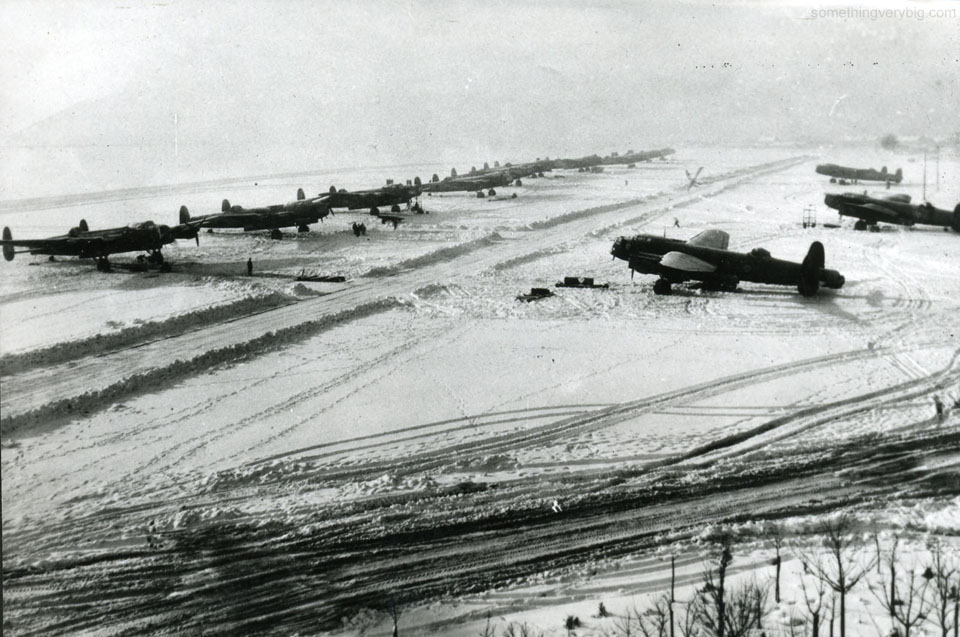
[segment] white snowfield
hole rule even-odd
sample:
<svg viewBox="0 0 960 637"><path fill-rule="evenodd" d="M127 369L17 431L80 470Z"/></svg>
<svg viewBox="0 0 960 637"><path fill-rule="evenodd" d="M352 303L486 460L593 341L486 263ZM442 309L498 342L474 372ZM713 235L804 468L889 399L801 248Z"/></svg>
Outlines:
<svg viewBox="0 0 960 637"><path fill-rule="evenodd" d="M770 544L757 528L772 519L793 532L784 571L784 600L768 617L772 633L791 621L802 571L793 553L816 544L809 536L821 515L851 510L866 532L912 533L908 554L928 559L919 536L951 538L960 526L960 418L952 406L960 397L960 235L932 227L856 232L823 204L823 193L843 190L812 171L816 164L876 165L873 150L681 149L667 161L606 169L601 175L557 170L482 200L467 192L422 197L426 211L393 230L360 211L337 213L303 235L272 241L264 233L218 232L165 248L172 273L100 273L89 264L21 255L0 269L0 426L2 430L4 633L391 634L390 602L401 606L401 634L477 635L491 618L499 633L512 623L559 635L569 614L581 618L580 634L615 634L617 617L595 617L599 601L618 616L670 587L669 553L678 555L677 594L687 601L701 584L707 533L721 526L737 529L735 578L769 577ZM734 294L676 285L673 296L654 296L652 275L631 276L625 262L610 260L616 237L648 232L686 239L708 227L726 230L737 252L763 246L776 257L801 262L812 240L824 243L827 265L846 276L845 287L805 299L792 288L743 283ZM181 202L198 215L218 209L220 197L253 206L291 200L304 175L260 180L247 199L218 183L116 195L0 207L16 237L57 235L84 216L93 228L132 222L128 209L170 225ZM944 155L939 191L927 190L932 203L951 210L960 199L960 160ZM849 620L873 635L878 609L856 599L848 604ZM918 165L890 156L883 163L904 166L905 180L890 191L920 196ZM367 171L321 178L357 188L402 175ZM565 276L589 276L610 288L553 288ZM525 304L514 297L535 287L550 287L556 296ZM300 273L347 276L343 283L295 282ZM689 193L683 169L706 167ZM349 224L363 220L369 236L354 238ZM420 166L420 178L449 171ZM946 406L944 418L935 416L934 396ZM807 208L819 223L800 226Z"/></svg>

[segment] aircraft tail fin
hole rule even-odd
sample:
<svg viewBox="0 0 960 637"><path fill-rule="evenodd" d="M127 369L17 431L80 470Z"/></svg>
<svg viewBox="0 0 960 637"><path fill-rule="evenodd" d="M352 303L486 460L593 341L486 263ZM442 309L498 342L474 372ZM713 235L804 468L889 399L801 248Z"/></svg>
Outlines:
<svg viewBox="0 0 960 637"><path fill-rule="evenodd" d="M297 193L297 201L301 201L305 199L305 194L302 188L298 188Z"/></svg>
<svg viewBox="0 0 960 637"><path fill-rule="evenodd" d="M187 206L181 205L179 212L179 224L186 224L190 222L190 215Z"/></svg>
<svg viewBox="0 0 960 637"><path fill-rule="evenodd" d="M81 232L89 232L89 227L85 219L81 219L79 223L78 227Z"/></svg>
<svg viewBox="0 0 960 637"><path fill-rule="evenodd" d="M883 166L880 172L883 175L887 175L888 173L888 171L887 166Z"/></svg>
<svg viewBox="0 0 960 637"><path fill-rule="evenodd" d="M221 208L221 212L227 212L229 211L231 207L230 203L228 199L224 199L222 202Z"/></svg>
<svg viewBox="0 0 960 637"><path fill-rule="evenodd" d="M953 213L951 227L956 232L960 232L960 203L955 208Z"/></svg>
<svg viewBox="0 0 960 637"><path fill-rule="evenodd" d="M900 183L902 181L903 177L902 168L898 168L895 174L895 179L894 179L896 183Z"/></svg>
<svg viewBox="0 0 960 637"><path fill-rule="evenodd" d="M5 243L2 248L3 257L7 261L13 261L15 254L15 250L13 246ZM9 227L4 227L2 237L3 241L12 241L12 234Z"/></svg>
<svg viewBox="0 0 960 637"><path fill-rule="evenodd" d="M811 245L807 254L802 263L800 270L800 275L798 283L798 291L804 296L812 296L818 291L820 284L819 275L825 264L825 253L823 245L819 241L814 241Z"/></svg>

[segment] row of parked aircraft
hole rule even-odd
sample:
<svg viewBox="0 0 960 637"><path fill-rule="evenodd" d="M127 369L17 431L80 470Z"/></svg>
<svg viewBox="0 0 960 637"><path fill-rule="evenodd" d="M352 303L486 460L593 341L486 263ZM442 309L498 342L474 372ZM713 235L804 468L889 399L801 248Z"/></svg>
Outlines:
<svg viewBox="0 0 960 637"><path fill-rule="evenodd" d="M644 234L628 237L619 237L614 243L610 254L627 262L632 275L637 272L659 276L653 288L657 295L671 294L672 285L689 281L700 281L705 289L733 291L743 281L796 287L803 296L812 296L822 287L840 289L846 280L838 271L825 268L825 252L822 243L813 241L802 264L775 258L765 249L757 248L747 253L728 251L729 235L721 230L709 229L686 241ZM879 222L910 226L921 224L950 228L960 233L960 203L953 212L937 208L928 202L915 206L908 194L895 194L885 198L870 197L866 193L826 194L825 205L838 211L840 215L857 218L854 230L876 229ZM870 180L898 183L902 182L902 169L890 175L885 166L880 170L850 168L833 164L821 164L816 167L816 173L831 176L831 183ZM696 184L696 175L687 174L691 187Z"/></svg>
<svg viewBox="0 0 960 637"><path fill-rule="evenodd" d="M272 238L282 238L281 228L295 227L300 232L309 232L309 225L321 221L336 209L367 209L384 224L391 223L395 229L405 218L399 206L405 205L413 212L423 212L418 200L411 208L409 203L424 193L486 190L511 184L522 185L521 179L531 176L542 176L543 172L557 168L574 168L586 165L632 163L666 157L676 151L665 148L640 153L629 151L622 156L614 153L607 157L595 155L571 159L541 159L516 165L495 163L494 167L472 168L469 174L458 177L455 168L445 180L435 174L428 183L422 183L419 177L404 184L389 183L379 188L351 192L331 186L328 192L307 199L302 188L298 189L296 201L263 207L245 208L223 199L220 213L192 216L186 206L180 206L178 226L169 226L147 221L119 228L91 231L84 220L66 234L42 239L13 239L11 230L5 226L0 244L5 261L12 261L20 248L31 254L89 258L96 260L98 271L110 270L109 255L127 252L147 252L146 261L163 265L162 247L178 239L193 239L199 244L200 229L237 228L247 231L270 230ZM389 206L389 213L379 211Z"/></svg>
<svg viewBox="0 0 960 637"><path fill-rule="evenodd" d="M841 216L847 216L858 219L853 229L877 231L879 222L906 226L923 225L935 226L960 232L960 203L951 211L938 208L927 202L920 204L912 204L910 195L899 193L883 197L871 197L865 191L863 194L853 193L826 194L824 202L827 206L838 211ZM889 174L885 165L881 170L852 168L831 164L821 164L816 167L817 174L831 175L831 183L856 183L861 180L882 181L889 187L890 183L902 183L902 170L898 168L895 174Z"/></svg>

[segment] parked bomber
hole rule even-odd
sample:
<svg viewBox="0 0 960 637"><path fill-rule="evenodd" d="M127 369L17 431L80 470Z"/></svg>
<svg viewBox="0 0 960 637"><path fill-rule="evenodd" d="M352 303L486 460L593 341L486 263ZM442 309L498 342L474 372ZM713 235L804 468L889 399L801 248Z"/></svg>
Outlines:
<svg viewBox="0 0 960 637"><path fill-rule="evenodd" d="M886 165L879 172L872 168L866 169L860 169L841 166L833 164L821 164L816 166L815 173L826 175L831 177L831 183L835 183L839 179L844 179L856 184L859 180L870 181L879 181L888 183L900 183L903 177L902 173L902 169L897 169L896 173L892 174L888 173Z"/></svg>
<svg viewBox="0 0 960 637"><path fill-rule="evenodd" d="M471 192L510 185L513 179L508 167L494 172L463 176L451 176L441 180L432 181L422 185L424 192Z"/></svg>
<svg viewBox="0 0 960 637"><path fill-rule="evenodd" d="M378 188L351 192L344 189L337 190L334 185L330 187L328 194L321 196L330 208L346 208L350 210L366 209L403 204L407 204L413 199L419 196L421 191L421 186L419 177L412 183L404 184L391 184Z"/></svg>
<svg viewBox="0 0 960 637"><path fill-rule="evenodd" d="M732 291L736 289L740 281L746 281L778 285L795 285L803 296L814 296L821 284L836 289L843 286L845 279L839 272L824 268L824 249L821 243L813 241L803 262L798 263L772 258L768 250L757 248L748 253L739 253L728 250L729 236L725 231L711 229L702 232L687 241L672 239L651 235L639 235L632 237L618 237L610 253L615 257L627 261L632 272L660 275L654 286L654 292L659 295L671 294L671 284L693 280L703 282L705 289Z"/></svg>
<svg viewBox="0 0 960 637"><path fill-rule="evenodd" d="M854 226L854 230L878 230L877 224L881 222L907 226L912 226L916 224L938 226L960 232L960 203L951 211L937 208L928 202L920 205L911 204L910 195L898 194L883 198L874 198L866 194L848 193L826 194L824 201L827 206L837 210L841 216L850 216L858 219Z"/></svg>
<svg viewBox="0 0 960 637"><path fill-rule="evenodd" d="M302 188L297 191L297 200L289 203L247 209L237 205L231 206L229 200L223 199L220 213L191 217L186 206L181 206L179 213L180 224L195 228L241 228L245 231L270 230L272 239L282 239L281 227L297 227L299 233L308 232L310 224L320 221L329 214L331 207L324 196L306 199ZM190 238L179 235L177 238Z"/></svg>
<svg viewBox="0 0 960 637"><path fill-rule="evenodd" d="M43 239L13 240L10 228L4 227L1 244L4 260L11 261L18 252L15 248L27 248L19 252L55 256L72 256L95 259L99 271L110 271L109 254L144 251L149 253L147 261L159 265L163 264L162 246L189 235L192 228L180 226L172 228L166 225L157 225L152 220L117 228L91 231L85 220L81 220L78 226L71 229L67 234ZM193 227L193 237L197 233Z"/></svg>

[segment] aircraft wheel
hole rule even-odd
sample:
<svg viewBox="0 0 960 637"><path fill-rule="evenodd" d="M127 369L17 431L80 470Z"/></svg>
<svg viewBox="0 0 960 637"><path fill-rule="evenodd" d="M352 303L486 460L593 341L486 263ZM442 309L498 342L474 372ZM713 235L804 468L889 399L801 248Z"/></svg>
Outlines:
<svg viewBox="0 0 960 637"><path fill-rule="evenodd" d="M111 268L109 262L105 258L97 260L97 270L101 272L109 272Z"/></svg>
<svg viewBox="0 0 960 637"><path fill-rule="evenodd" d="M172 271L172 267L169 263L163 262L160 267L160 271L163 272L167 273Z"/></svg>
<svg viewBox="0 0 960 637"><path fill-rule="evenodd" d="M270 235L271 239L278 240L282 240L283 236L282 232L278 229L273 229Z"/></svg>
<svg viewBox="0 0 960 637"><path fill-rule="evenodd" d="M401 211L400 206L397 204L393 204L391 208L391 212L394 213L400 213Z"/></svg>
<svg viewBox="0 0 960 637"><path fill-rule="evenodd" d="M298 232L301 233L305 233L309 232L309 228L306 224L302 224L298 226Z"/></svg>
<svg viewBox="0 0 960 637"><path fill-rule="evenodd" d="M866 230L867 226L866 222L862 220L858 220L854 225L854 230L861 231Z"/></svg>
<svg viewBox="0 0 960 637"><path fill-rule="evenodd" d="M655 283L653 289L655 294L660 295L670 295L672 291L671 288L671 283L665 279L658 279Z"/></svg>
<svg viewBox="0 0 960 637"><path fill-rule="evenodd" d="M869 231L872 232L879 232L879 226L875 224L869 226Z"/></svg>

